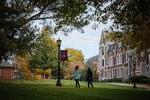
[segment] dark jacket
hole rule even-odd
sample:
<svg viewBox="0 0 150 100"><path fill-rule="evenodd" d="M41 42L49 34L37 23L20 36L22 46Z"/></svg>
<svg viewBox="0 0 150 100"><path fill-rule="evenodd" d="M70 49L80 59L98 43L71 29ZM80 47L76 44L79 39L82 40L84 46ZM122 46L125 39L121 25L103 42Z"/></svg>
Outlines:
<svg viewBox="0 0 150 100"><path fill-rule="evenodd" d="M87 76L86 81L92 81L93 79L93 77L91 69L88 69L87 72Z"/></svg>

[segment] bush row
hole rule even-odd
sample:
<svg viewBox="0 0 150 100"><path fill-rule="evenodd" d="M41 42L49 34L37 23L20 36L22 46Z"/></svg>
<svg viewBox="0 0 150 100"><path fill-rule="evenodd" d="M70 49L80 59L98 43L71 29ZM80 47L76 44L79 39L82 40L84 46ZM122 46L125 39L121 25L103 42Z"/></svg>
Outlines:
<svg viewBox="0 0 150 100"><path fill-rule="evenodd" d="M131 77L131 82L135 82L134 81L137 83L150 83L150 78L145 76L134 76L136 77Z"/></svg>
<svg viewBox="0 0 150 100"><path fill-rule="evenodd" d="M142 76L134 76L136 77L132 77L129 79L124 79L120 78L108 79L100 81L102 82L114 82L123 83L121 82L125 83L129 83L130 81L133 82L135 81L137 83L149 83L150 85L150 77Z"/></svg>

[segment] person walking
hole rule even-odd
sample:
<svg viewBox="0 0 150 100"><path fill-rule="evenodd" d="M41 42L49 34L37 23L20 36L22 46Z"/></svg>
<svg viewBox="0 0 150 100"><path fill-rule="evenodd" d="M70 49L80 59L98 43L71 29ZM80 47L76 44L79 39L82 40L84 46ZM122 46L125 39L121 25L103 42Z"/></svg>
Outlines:
<svg viewBox="0 0 150 100"><path fill-rule="evenodd" d="M79 82L81 75L79 70L79 66L77 65L76 64L75 69L73 73L73 77L75 81L76 85L76 88L80 88L80 83Z"/></svg>
<svg viewBox="0 0 150 100"><path fill-rule="evenodd" d="M88 83L88 89L90 86L91 85L93 89L93 83L92 85L93 77L92 72L90 68L88 68L87 73L87 78L86 79Z"/></svg>

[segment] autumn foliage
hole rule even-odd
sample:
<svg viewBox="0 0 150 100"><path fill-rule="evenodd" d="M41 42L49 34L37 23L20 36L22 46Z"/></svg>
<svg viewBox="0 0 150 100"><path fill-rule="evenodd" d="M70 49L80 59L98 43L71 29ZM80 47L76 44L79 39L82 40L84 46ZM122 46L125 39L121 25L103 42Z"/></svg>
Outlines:
<svg viewBox="0 0 150 100"><path fill-rule="evenodd" d="M29 61L27 57L22 57L18 56L16 57L16 61L18 68L18 70L22 72L24 79L31 79L32 77L31 76L31 72L29 68Z"/></svg>

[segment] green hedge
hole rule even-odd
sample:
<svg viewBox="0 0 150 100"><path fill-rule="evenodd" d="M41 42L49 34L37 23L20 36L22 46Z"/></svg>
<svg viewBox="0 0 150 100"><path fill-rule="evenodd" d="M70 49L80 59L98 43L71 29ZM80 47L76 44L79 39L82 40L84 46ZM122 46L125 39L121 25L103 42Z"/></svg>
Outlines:
<svg viewBox="0 0 150 100"><path fill-rule="evenodd" d="M114 82L123 83L121 82L125 83L129 83L131 79L131 82L134 82L134 79L136 83L150 83L150 78L145 76L134 76L136 77L131 77L129 81L129 79L124 80L121 78L117 78L104 80L100 81L102 82Z"/></svg>
<svg viewBox="0 0 150 100"><path fill-rule="evenodd" d="M134 82L135 81L137 83L150 83L150 78L149 78L145 76L134 76L136 77L131 77L131 81Z"/></svg>
<svg viewBox="0 0 150 100"><path fill-rule="evenodd" d="M116 82L121 83L122 82L122 78L116 78L112 79L103 80L100 82Z"/></svg>

